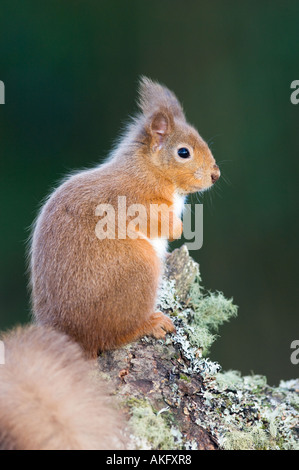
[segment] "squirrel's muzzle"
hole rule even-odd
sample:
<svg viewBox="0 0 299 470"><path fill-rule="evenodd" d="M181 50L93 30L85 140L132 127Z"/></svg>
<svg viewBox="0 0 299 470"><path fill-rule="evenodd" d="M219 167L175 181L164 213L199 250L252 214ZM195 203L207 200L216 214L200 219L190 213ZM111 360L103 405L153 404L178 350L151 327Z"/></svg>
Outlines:
<svg viewBox="0 0 299 470"><path fill-rule="evenodd" d="M213 184L219 179L220 175L220 170L217 164L216 163L213 167L213 171L211 175L212 182Z"/></svg>

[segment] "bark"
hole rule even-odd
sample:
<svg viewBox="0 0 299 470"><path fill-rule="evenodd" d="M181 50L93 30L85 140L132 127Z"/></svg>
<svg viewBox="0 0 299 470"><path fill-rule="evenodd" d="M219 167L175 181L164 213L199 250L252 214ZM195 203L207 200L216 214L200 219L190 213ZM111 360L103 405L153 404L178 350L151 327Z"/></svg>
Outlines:
<svg viewBox="0 0 299 470"><path fill-rule="evenodd" d="M236 371L220 373L221 366L202 356L203 348L189 339L196 337L193 332L195 314L200 302L206 302L207 298L201 292L199 267L189 255L187 248L184 246L170 254L165 263L165 271L158 302L158 308L172 317L178 332L173 335L168 335L165 341L147 337L118 350L105 353L98 360L100 374L109 381L120 407L127 417L130 448L153 449L198 449L203 450L226 449L275 449L298 448L298 400L299 381L283 382L279 388L270 388L262 376L243 377ZM193 287L197 284L199 296L195 301ZM206 325L212 324L210 316Z"/></svg>

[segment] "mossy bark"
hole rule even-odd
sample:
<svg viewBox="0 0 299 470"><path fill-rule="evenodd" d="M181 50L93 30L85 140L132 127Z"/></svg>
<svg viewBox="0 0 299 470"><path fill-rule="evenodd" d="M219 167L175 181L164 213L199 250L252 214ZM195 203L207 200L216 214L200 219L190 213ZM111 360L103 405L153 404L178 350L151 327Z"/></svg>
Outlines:
<svg viewBox="0 0 299 470"><path fill-rule="evenodd" d="M279 449L298 448L298 401L299 381L290 381L275 389L268 386L262 376L243 377L237 372L220 373L221 366L202 356L207 351L215 337L213 333L219 325L236 314L236 307L220 293L203 293L198 265L189 255L185 246L170 254L166 261L164 275L159 297L158 308L172 317L178 333L169 336L163 341L147 337L115 351L108 352L100 356L98 362L101 375L109 381L120 407L128 418L129 446L133 449L197 449L204 450L227 449Z"/></svg>

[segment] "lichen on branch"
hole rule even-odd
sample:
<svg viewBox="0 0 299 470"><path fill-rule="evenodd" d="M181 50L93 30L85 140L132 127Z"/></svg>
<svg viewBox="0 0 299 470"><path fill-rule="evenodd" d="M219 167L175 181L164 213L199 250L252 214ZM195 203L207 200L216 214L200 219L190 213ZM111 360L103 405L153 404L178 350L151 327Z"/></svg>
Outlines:
<svg viewBox="0 0 299 470"><path fill-rule="evenodd" d="M172 318L176 328L176 334L168 335L165 341L145 337L116 351L103 354L99 359L99 367L102 374L108 378L115 391L115 395L128 419L128 431L132 448L151 449L298 449L299 380L283 382L275 388L269 386L264 376L255 375L242 377L238 371L223 372L219 363L212 361L206 356L217 335L219 326L237 315L237 307L220 292L209 292L203 288L198 264L190 257L187 248L183 246L172 253L166 260L164 277L161 283L157 307Z"/></svg>

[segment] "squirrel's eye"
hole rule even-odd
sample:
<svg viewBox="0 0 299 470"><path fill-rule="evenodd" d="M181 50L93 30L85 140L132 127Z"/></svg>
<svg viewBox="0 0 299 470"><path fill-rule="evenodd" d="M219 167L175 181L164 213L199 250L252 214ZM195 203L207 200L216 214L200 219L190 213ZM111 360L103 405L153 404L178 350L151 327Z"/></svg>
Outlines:
<svg viewBox="0 0 299 470"><path fill-rule="evenodd" d="M190 157L190 152L187 148L183 147L181 148L179 148L177 152L180 157L182 158L186 158Z"/></svg>

